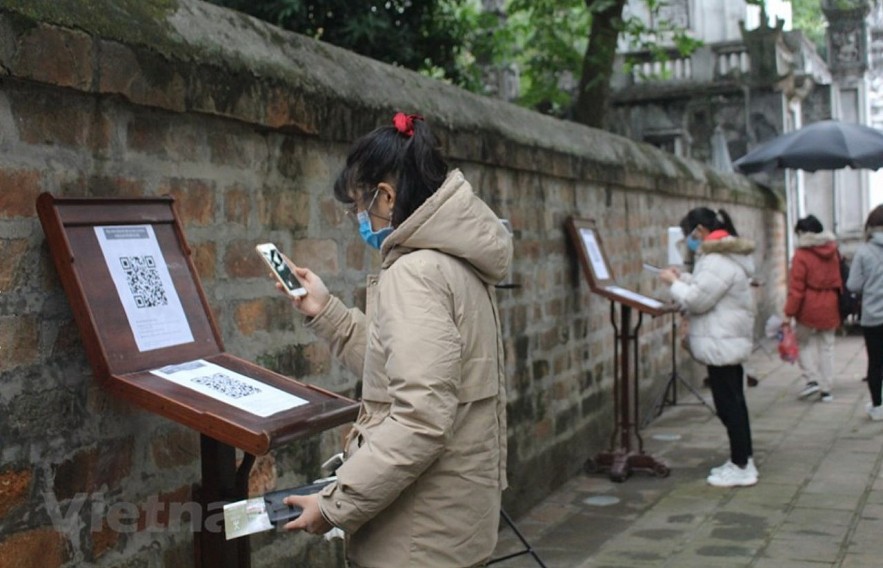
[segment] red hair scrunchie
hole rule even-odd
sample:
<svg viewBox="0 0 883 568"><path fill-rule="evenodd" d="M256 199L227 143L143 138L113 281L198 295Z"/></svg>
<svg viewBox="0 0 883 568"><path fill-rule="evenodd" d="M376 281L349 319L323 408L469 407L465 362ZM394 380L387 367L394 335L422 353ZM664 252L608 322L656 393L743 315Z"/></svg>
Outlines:
<svg viewBox="0 0 883 568"><path fill-rule="evenodd" d="M422 115L414 114L407 115L401 112L397 112L394 116L392 121L397 131L407 137L412 137L414 133L414 120L423 120Z"/></svg>

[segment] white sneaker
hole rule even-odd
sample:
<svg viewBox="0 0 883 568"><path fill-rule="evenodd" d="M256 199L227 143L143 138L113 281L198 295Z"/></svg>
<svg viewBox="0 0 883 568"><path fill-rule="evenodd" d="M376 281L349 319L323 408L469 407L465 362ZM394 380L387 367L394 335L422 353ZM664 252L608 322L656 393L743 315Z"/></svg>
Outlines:
<svg viewBox="0 0 883 568"><path fill-rule="evenodd" d="M832 402L834 399L830 392L824 391L823 390L820 394L820 401L823 402Z"/></svg>
<svg viewBox="0 0 883 568"><path fill-rule="evenodd" d="M710 476L718 476L723 473L724 469L735 468L739 468L730 460L719 466L710 469ZM747 462L746 469L754 474L755 476L759 478L759 472L756 467L753 457L749 457Z"/></svg>
<svg viewBox="0 0 883 568"><path fill-rule="evenodd" d="M872 421L883 421L883 406L873 406L869 403L866 407L867 414Z"/></svg>
<svg viewBox="0 0 883 568"><path fill-rule="evenodd" d="M717 474L709 475L706 481L711 485L717 487L746 487L755 485L758 481L758 477L756 473L747 468L743 468L733 465L723 470Z"/></svg>
<svg viewBox="0 0 883 568"><path fill-rule="evenodd" d="M798 393L798 398L804 398L819 391L820 389L818 383L815 381L809 381L803 389Z"/></svg>

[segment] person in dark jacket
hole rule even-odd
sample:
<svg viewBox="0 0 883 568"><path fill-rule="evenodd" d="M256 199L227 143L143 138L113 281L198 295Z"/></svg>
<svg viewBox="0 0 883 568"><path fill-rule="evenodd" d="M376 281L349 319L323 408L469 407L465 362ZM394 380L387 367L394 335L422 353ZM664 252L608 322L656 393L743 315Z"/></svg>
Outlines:
<svg viewBox="0 0 883 568"><path fill-rule="evenodd" d="M792 260L788 283L788 291L784 311L786 326L792 318L796 321L796 332L799 348L798 362L806 384L799 394L799 398L805 398L820 391L820 401L827 402L833 401L832 390L835 331L840 326L839 303L839 294L843 287L840 269L840 258L835 237L831 232L825 231L821 222L812 214L796 222L797 249Z"/></svg>

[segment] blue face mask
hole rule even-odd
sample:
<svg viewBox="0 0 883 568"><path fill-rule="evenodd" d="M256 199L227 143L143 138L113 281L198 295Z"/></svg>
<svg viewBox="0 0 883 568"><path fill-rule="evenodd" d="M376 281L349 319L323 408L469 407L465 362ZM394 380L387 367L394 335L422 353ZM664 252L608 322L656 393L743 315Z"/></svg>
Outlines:
<svg viewBox="0 0 883 568"><path fill-rule="evenodd" d="M691 235L686 238L686 245L689 250L693 252L697 252L702 242L702 240L694 237Z"/></svg>
<svg viewBox="0 0 883 568"><path fill-rule="evenodd" d="M379 250L384 240L394 229L391 225L383 228L377 231L373 231L368 212L366 211L361 211L356 215L359 222L359 233L366 244L371 247Z"/></svg>

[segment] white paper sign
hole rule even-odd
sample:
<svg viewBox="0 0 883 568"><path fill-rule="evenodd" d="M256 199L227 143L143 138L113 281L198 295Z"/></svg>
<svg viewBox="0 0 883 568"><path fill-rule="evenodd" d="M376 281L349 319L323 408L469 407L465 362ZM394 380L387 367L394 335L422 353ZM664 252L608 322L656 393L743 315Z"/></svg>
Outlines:
<svg viewBox="0 0 883 568"><path fill-rule="evenodd" d="M148 225L132 225L128 226L103 226L95 227L96 236L126 315L138 349L142 352L177 345L194 342L191 330L152 227Z"/></svg>
<svg viewBox="0 0 883 568"><path fill-rule="evenodd" d="M612 285L604 288L609 291L630 299L648 307L657 309L662 308L666 305L658 300L618 286Z"/></svg>
<svg viewBox="0 0 883 568"><path fill-rule="evenodd" d="M306 400L221 366L200 359L176 365L170 365L150 372L155 375L252 414L264 417L309 403Z"/></svg>
<svg viewBox="0 0 883 568"><path fill-rule="evenodd" d="M669 227L667 230L667 253L669 266L682 266L684 263L680 250L677 245L684 239L682 229L679 227Z"/></svg>
<svg viewBox="0 0 883 568"><path fill-rule="evenodd" d="M610 279L610 274L605 262L604 258L594 233L591 229L581 228L580 234L588 254L592 267L593 272L596 278L601 281Z"/></svg>

